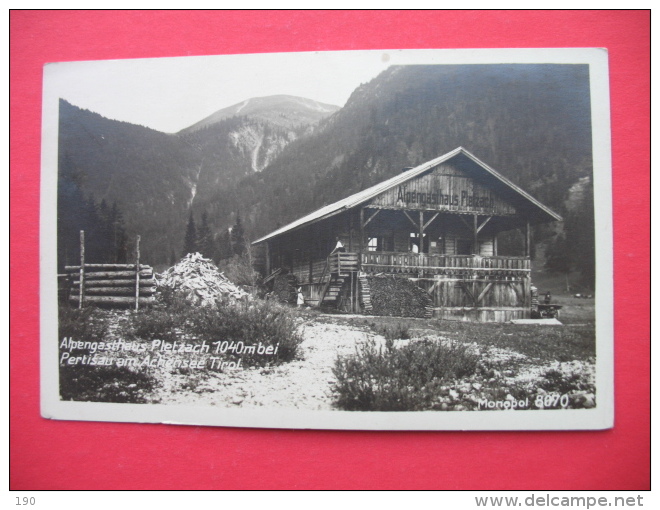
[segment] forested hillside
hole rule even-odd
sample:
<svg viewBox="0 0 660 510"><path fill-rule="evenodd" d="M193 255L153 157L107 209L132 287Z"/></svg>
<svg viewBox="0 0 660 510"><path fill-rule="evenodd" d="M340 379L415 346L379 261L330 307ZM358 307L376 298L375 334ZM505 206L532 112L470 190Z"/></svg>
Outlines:
<svg viewBox="0 0 660 510"><path fill-rule="evenodd" d="M322 123L314 135L289 146L278 159L261 173L243 181L236 197L237 205L253 193L259 196L250 226L258 234L266 232L280 222L286 222L301 214L388 178L407 166L414 166L462 146L561 213L567 191L578 178L591 173L590 116L587 71L585 66L412 66L391 68L369 83L357 89L343 109Z"/></svg>
<svg viewBox="0 0 660 510"><path fill-rule="evenodd" d="M354 92L344 108L321 123L314 134L288 146L278 158L260 174L247 177L235 189L221 190L205 204L197 204L210 210L218 203L226 210L242 210L246 220L246 228L253 237L263 234L304 214L390 177L405 167L419 164L462 146L569 220L565 224L537 229L534 237L552 247L557 243L566 247L564 264L593 268L593 228L566 207L569 189L580 179L592 174L589 83L587 67L578 65L475 65L470 66L418 66L392 67ZM592 194L586 193L573 209L593 210ZM550 265L561 272L565 268L550 261Z"/></svg>
<svg viewBox="0 0 660 510"><path fill-rule="evenodd" d="M239 215L248 238L254 238L317 208L393 176L404 167L417 165L462 146L568 219L563 226L536 230L535 239L568 256L550 263L563 272L562 264L593 266L593 229L575 217L575 211L592 210L593 193L582 193L569 209L566 203L571 188L582 178L590 188L592 168L588 66L578 65L509 65L415 66L392 67L354 91L345 107L313 126L294 128L267 124L263 118L231 117L175 136L100 118L89 112L80 113L85 128L76 127L76 138L62 141L61 148L88 177L83 189L93 191L96 200L116 201L124 213L128 233L139 227L150 244L155 263L168 259L171 252L179 253L191 210L198 225L204 214L215 241L214 257L223 252L217 244L227 238L227 228L236 224ZM106 123L113 123L112 143L102 137ZM72 107L64 105L63 128L66 132L66 113ZM139 209L130 204L140 202Z"/></svg>
<svg viewBox="0 0 660 510"><path fill-rule="evenodd" d="M337 108L300 98L286 97L286 101L275 100L269 103L265 97L236 117L225 115L179 134L167 134L143 127L108 119L87 110L83 110L65 101L60 101L59 157L60 193L60 216L67 219L62 226L60 258L70 260L70 254L78 251L77 232L86 226L89 246L104 244L84 218L101 207L102 202L113 204L123 215L128 236L128 252L132 251L135 234L141 234L143 255L154 264L166 263L182 255L185 231L189 214L193 209L196 201L207 202L210 194L234 188L241 179L264 168L292 141L314 128L311 122L328 115ZM221 231L228 222L227 215L236 214L232 207L219 207L210 228ZM266 110L271 103L275 106L274 113ZM80 214L84 202L88 214ZM277 122L268 121L273 116L277 117Z"/></svg>
<svg viewBox="0 0 660 510"><path fill-rule="evenodd" d="M60 266L65 252L68 260L78 251L77 243L72 246L63 240L77 235L77 230L84 227L87 218L77 213L84 198L89 208L99 208L102 202L114 204L123 215L128 236L128 250L132 252L135 235L140 233L143 252L150 261L168 258L173 250L180 251L179 240L172 237L171 231L183 230L191 198L191 187L196 182L198 169L196 153L181 138L136 125L106 119L95 113L80 109L62 100L60 106L59 152L59 180L58 225L69 232L66 238L59 237ZM91 227L87 224L87 243L90 249L103 241L91 232ZM65 182L69 190L64 194Z"/></svg>

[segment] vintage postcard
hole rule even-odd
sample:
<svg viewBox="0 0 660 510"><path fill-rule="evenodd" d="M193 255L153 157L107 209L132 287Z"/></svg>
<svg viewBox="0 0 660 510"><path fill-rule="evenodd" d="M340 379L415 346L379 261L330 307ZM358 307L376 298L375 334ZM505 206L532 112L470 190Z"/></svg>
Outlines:
<svg viewBox="0 0 660 510"><path fill-rule="evenodd" d="M52 419L145 422L250 427L395 430L603 429L613 427L613 308L610 127L607 50L595 49L401 50L237 55L54 63L44 67L41 215L41 415Z"/></svg>

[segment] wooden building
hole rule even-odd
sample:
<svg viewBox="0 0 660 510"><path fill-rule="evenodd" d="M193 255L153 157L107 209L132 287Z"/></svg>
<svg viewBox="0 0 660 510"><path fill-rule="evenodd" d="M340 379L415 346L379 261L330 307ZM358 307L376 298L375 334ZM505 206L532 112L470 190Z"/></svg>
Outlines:
<svg viewBox="0 0 660 510"><path fill-rule="evenodd" d="M340 303L344 309L358 313L369 309L369 276L386 274L409 279L427 291L432 298L434 317L454 319L503 322L511 319L529 317L531 306L530 249L530 226L537 223L560 221L561 217L460 146L451 152L411 169L406 169L396 176L309 214L255 241L255 245L265 244L267 275L280 268L294 274L308 305L330 305ZM498 251L498 235L516 229L522 233L524 247L517 256L499 256Z"/></svg>

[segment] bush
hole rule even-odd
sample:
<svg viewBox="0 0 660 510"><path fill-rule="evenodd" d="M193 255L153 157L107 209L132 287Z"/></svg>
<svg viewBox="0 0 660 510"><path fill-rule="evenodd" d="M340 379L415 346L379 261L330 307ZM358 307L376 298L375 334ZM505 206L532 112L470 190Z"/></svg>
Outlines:
<svg viewBox="0 0 660 510"><path fill-rule="evenodd" d="M173 310L157 308L146 308L132 315L127 332L131 335L144 340L152 340L157 339L162 340L173 341L178 338L177 328L181 326L184 320L178 310Z"/></svg>
<svg viewBox="0 0 660 510"><path fill-rule="evenodd" d="M539 387L546 391L551 393L566 394L577 391L586 390L591 388L588 378L585 374L575 373L564 374L556 369L548 369L542 376Z"/></svg>
<svg viewBox="0 0 660 510"><path fill-rule="evenodd" d="M169 309L170 311L181 312L190 306L190 302L186 300L185 296L181 293L170 287L162 285L157 289L156 298L159 303L155 306Z"/></svg>
<svg viewBox="0 0 660 510"><path fill-rule="evenodd" d="M378 326L374 323L372 329L379 334L383 336L386 340L390 341L397 340L406 340L411 338L410 330L409 325L401 322L399 322L394 325L390 325L386 324Z"/></svg>
<svg viewBox="0 0 660 510"><path fill-rule="evenodd" d="M60 397L64 400L127 403L141 403L147 401L147 395L153 389L154 381L150 375L130 370L126 367L81 365L63 365L59 366L59 381ZM93 307L87 307L80 309L63 306L59 308L59 341L68 336L75 341L99 342L104 340L109 331L107 318L101 310ZM75 349L70 352L72 356L90 355L86 349Z"/></svg>
<svg viewBox="0 0 660 510"><path fill-rule="evenodd" d="M99 309L92 307L85 307L81 309L71 307L67 305L63 305L59 307L58 318L58 333L60 342L64 337L70 337L77 341L81 340L96 341L102 340L108 332L108 327L107 323L101 315Z"/></svg>
<svg viewBox="0 0 660 510"><path fill-rule="evenodd" d="M336 360L333 372L337 380L333 388L337 396L337 406L345 410L378 411L414 411L432 408L439 395L441 386L453 380L472 375L477 371L478 357L468 351L466 346L459 344L446 345L429 340L421 340L396 349L389 340L384 349L376 346L375 340L371 339L357 349L355 356L340 357Z"/></svg>
<svg viewBox="0 0 660 510"><path fill-rule="evenodd" d="M248 302L237 302L225 300L219 300L216 307L200 307L192 312L190 323L192 332L201 338L210 342L223 341L242 342L244 346L258 345L278 347L274 355L235 353L243 359L243 364L254 365L264 365L270 362L279 363L293 360L296 356L298 348L303 339L297 331L296 324L290 311L277 303L256 301Z"/></svg>
<svg viewBox="0 0 660 510"><path fill-rule="evenodd" d="M251 250L242 256L236 255L229 259L218 262L218 269L232 282L236 285L254 288L261 282L261 275L254 268L254 263Z"/></svg>
<svg viewBox="0 0 660 510"><path fill-rule="evenodd" d="M59 370L60 382L60 396L62 400L125 403L144 403L148 401L147 396L154 388L154 379L146 373L133 371L126 367L104 367L84 365L76 365L74 366L61 366Z"/></svg>

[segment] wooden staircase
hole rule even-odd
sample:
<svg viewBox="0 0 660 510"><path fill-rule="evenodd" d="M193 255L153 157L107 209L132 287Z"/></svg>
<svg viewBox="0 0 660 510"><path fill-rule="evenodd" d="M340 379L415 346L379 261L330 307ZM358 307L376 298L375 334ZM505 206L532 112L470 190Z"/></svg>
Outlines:
<svg viewBox="0 0 660 510"><path fill-rule="evenodd" d="M341 298L351 300L350 294L351 292L350 288L353 282L357 279L355 287L358 293L356 305L357 305L357 311L361 310L365 313L371 313L373 309L371 300L370 289L366 274L359 271L359 257L357 253L335 252L330 255L327 259L326 267L323 272L321 279L328 271L330 275L330 279L326 282L320 297L319 305L332 305L342 307ZM342 288L348 295L342 296ZM345 283L350 279L351 285Z"/></svg>
<svg viewBox="0 0 660 510"><path fill-rule="evenodd" d="M340 293L345 279L346 277L336 275L332 273L330 280L326 284L319 303L321 305L336 305Z"/></svg>

